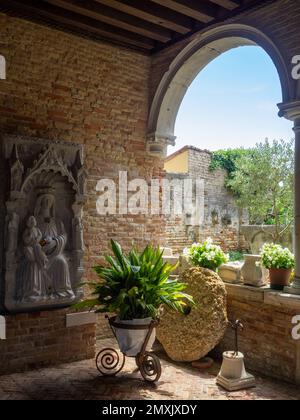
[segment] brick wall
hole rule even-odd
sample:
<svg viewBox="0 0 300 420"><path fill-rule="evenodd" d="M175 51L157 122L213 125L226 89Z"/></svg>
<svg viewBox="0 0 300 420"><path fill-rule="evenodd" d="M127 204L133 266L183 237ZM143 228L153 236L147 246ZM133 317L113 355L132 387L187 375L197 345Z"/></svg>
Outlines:
<svg viewBox="0 0 300 420"><path fill-rule="evenodd" d="M119 171L127 169L129 179L139 177L149 179L153 176L161 176L162 162L146 155L146 128L148 109L148 89L150 70L150 58L127 50L100 43L96 43L17 19L10 18L0 14L0 38L1 52L5 55L7 62L7 81L1 81L0 102L0 131L33 136L54 140L72 141L84 144L86 166L89 173L88 184L88 202L85 208L85 237L87 278L92 274L89 268L99 260L99 255L106 251L108 242L111 237L118 239L128 248L133 240L142 245L150 240L159 241L161 230L161 221L160 217L132 216L100 217L96 212L96 182L102 178L112 178L117 180Z"/></svg>
<svg viewBox="0 0 300 420"><path fill-rule="evenodd" d="M66 328L66 310L50 311L6 316L7 336L7 340L0 340L0 374L4 374L8 373L40 368L59 363L65 363L94 357L95 353L95 324Z"/></svg>
<svg viewBox="0 0 300 420"><path fill-rule="evenodd" d="M0 132L25 135L53 140L71 141L83 144L88 175L88 196L84 216L85 266L85 280L96 278L90 267L102 261L102 257L108 250L108 243L111 238L118 240L127 250L134 242L141 247L150 242L159 243L163 232L161 216L121 215L101 217L96 212L97 195L95 187L99 179L110 178L117 180L119 171L128 171L128 179L160 177L162 173L162 161L146 156L146 128L148 113L148 91L150 71L150 58L143 55L103 43L97 43L18 19L0 14L0 53L5 56L7 63L7 79L0 82ZM73 333L63 328L63 314L67 311L10 316L8 322L8 341L0 343L1 366L10 359L7 369L32 367L36 363L45 364L91 356L91 347L83 334L84 328L75 329ZM58 332L52 328L57 321L61 326ZM37 324L38 332L34 332Z"/></svg>
<svg viewBox="0 0 300 420"><path fill-rule="evenodd" d="M228 293L228 318L231 320L241 319L245 327L244 331L239 333L239 350L244 353L247 368L255 372L290 382L299 382L300 379L299 372L300 343L292 339L292 318L296 315L300 315L300 299L290 298L289 296L267 290L253 288L242 286L226 285ZM222 352L234 349L234 333L229 327L222 342L218 348L218 355L220 356Z"/></svg>
<svg viewBox="0 0 300 420"><path fill-rule="evenodd" d="M194 180L199 179L204 180L204 222L200 225L187 226L185 216L176 216L172 215L166 219L166 245L171 248L176 253L181 253L184 248L195 242L201 242L210 237L227 252L231 250L246 249L246 244L244 239L240 234L240 225L248 222L248 217L244 212L240 212L235 204L234 197L225 186L226 172L223 170L210 171L210 167L212 155L209 151L198 149L190 146L187 151L189 156L188 161L189 173L182 177L190 178ZM168 174L168 177L172 179L176 178L180 175L174 174ZM230 224L227 224L225 219L230 216Z"/></svg>

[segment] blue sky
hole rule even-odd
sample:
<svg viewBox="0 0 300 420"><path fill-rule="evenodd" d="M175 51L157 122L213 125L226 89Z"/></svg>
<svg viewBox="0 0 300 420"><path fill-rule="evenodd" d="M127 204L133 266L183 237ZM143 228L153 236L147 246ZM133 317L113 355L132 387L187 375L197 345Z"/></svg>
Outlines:
<svg viewBox="0 0 300 420"><path fill-rule="evenodd" d="M192 145L203 149L216 150L221 148L248 147L252 146L268 137L270 140L282 138L289 141L293 136L292 123L278 116L277 103L282 101L280 82L276 68L270 58L265 51L258 47L247 46L238 48L225 53L211 63L199 74L190 87L181 105L176 123L175 134L177 136L176 147L170 147L168 151L170 154L186 145Z"/></svg>

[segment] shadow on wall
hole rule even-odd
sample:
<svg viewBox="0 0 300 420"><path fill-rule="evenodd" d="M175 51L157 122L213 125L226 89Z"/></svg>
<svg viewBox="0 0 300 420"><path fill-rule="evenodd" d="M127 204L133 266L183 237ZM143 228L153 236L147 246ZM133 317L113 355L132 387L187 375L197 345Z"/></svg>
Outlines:
<svg viewBox="0 0 300 420"><path fill-rule="evenodd" d="M274 237L275 227L268 225L264 226L256 225L247 225L241 226L240 231L241 235L243 235L248 246L249 251L253 254L259 254L262 247L264 243L274 242ZM293 250L292 227L285 232L280 241L280 245L287 247L291 250Z"/></svg>

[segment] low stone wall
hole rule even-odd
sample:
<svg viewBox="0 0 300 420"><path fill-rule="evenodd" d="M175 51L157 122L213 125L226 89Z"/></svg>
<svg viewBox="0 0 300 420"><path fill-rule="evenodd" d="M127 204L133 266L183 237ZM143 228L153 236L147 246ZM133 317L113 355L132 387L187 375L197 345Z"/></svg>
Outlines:
<svg viewBox="0 0 300 420"><path fill-rule="evenodd" d="M72 326L68 327L66 319L67 309L51 311L12 315L5 316L6 324L6 340L0 340L0 374L5 374L41 368L43 367L92 358L95 356L96 333L96 323L86 323L79 325L82 321L79 315L78 319L72 320Z"/></svg>
<svg viewBox="0 0 300 420"><path fill-rule="evenodd" d="M297 341L292 338L292 330L294 326L291 319L296 315L300 315L300 297L288 295L266 289L258 289L251 287L240 285L226 285L228 293L228 318L231 320L241 319L245 327L244 331L239 333L239 337L240 351L244 352L247 369L275 378L294 383L300 383L300 341ZM217 353L220 357L223 351L234 349L234 332L229 327L223 340L216 350Z"/></svg>
<svg viewBox="0 0 300 420"><path fill-rule="evenodd" d="M269 226L249 225L244 225L240 227L240 236L244 238L245 248L249 250L253 254L259 254L260 250L264 243L269 242L274 242L275 227L270 225ZM293 231L292 227L287 230L279 241L275 241L283 246L287 247L292 250L293 248Z"/></svg>

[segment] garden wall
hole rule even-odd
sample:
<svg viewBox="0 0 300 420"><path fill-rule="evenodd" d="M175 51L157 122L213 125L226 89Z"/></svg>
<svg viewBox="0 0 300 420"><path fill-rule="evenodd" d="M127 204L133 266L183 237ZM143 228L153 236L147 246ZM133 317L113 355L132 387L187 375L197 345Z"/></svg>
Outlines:
<svg viewBox="0 0 300 420"><path fill-rule="evenodd" d="M244 237L247 248L254 254L259 254L261 248L264 243L269 242L274 242L274 238L275 228L274 226L263 226L249 225L245 225L240 227L240 234ZM280 243L282 246L287 247L291 250L293 249L293 240L292 236L293 236L292 228L290 226L283 235L280 240L276 240L276 243Z"/></svg>
<svg viewBox="0 0 300 420"><path fill-rule="evenodd" d="M300 297L288 295L266 289L261 289L238 285L227 285L226 286L228 294L228 316L230 320L240 319L244 325L244 331L239 333L239 341L240 351L244 353L246 365L248 369L258 373L290 382L300 384L300 340L297 341L292 338L292 329L296 326L292 324L292 318L297 315L300 315ZM234 349L234 331L229 327L223 340L216 350L219 357L223 353L221 352Z"/></svg>
<svg viewBox="0 0 300 420"><path fill-rule="evenodd" d="M241 212L236 205L232 193L225 187L226 171L221 169L211 171L210 168L212 157L212 153L206 150L202 150L191 146L187 146L182 150L181 154L188 153L187 164L188 169L186 174L178 173L167 173L167 177L170 181L178 179L184 179L203 180L203 196L202 201L203 207L203 217L201 221L194 220L190 223L185 214L181 215L171 215L166 218L166 245L171 248L175 254L177 253L181 254L185 247L195 242L203 242L206 238L211 237L215 243L221 246L225 251L246 250L246 245L243 236L240 235L240 228L241 224L248 223L248 215L246 211ZM172 157L168 157L167 160L169 166L172 161ZM180 152L178 152L174 154L175 159ZM195 194L193 203L195 206Z"/></svg>

